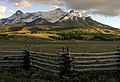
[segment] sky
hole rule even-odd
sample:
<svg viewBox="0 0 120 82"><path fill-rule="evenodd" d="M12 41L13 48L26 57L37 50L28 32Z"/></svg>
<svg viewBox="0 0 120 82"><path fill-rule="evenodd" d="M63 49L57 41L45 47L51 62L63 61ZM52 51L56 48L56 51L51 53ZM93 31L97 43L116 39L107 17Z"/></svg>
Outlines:
<svg viewBox="0 0 120 82"><path fill-rule="evenodd" d="M118 28L120 28L120 0L0 0L0 19L9 17L10 16L16 12L18 10L20 10L24 12L24 13L29 12L36 12L41 11L45 12L53 10L57 8L62 8L63 10L69 12L67 11L73 10L86 13L90 16L95 20L97 20L97 21L102 23L108 25Z"/></svg>

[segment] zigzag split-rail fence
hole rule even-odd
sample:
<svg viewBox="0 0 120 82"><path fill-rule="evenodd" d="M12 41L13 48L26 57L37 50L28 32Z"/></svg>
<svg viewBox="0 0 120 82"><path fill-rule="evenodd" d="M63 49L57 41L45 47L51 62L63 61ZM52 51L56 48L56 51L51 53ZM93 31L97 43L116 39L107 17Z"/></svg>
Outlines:
<svg viewBox="0 0 120 82"><path fill-rule="evenodd" d="M53 54L37 52L32 51L27 49L28 50L18 51L0 51L0 69L7 68L12 68L21 67L26 70L30 70L32 66L33 67L46 71L53 72L51 73L59 74L61 76L74 76L76 73L86 71L113 71L111 70L119 71L120 69L120 49L116 49L118 50L115 52L96 53L70 53L70 50L67 48L63 48L62 53L57 54Z"/></svg>

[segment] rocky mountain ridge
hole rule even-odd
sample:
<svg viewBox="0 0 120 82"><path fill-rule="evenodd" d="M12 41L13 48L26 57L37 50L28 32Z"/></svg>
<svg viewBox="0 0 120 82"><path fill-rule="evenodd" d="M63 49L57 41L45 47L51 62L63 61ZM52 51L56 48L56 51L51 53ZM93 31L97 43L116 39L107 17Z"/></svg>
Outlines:
<svg viewBox="0 0 120 82"><path fill-rule="evenodd" d="M25 22L31 22L39 18L42 18L52 23L56 22L58 20L62 17L68 13L59 8L56 9L48 12L42 12L28 13L24 13L21 11L20 10L16 11L16 13L11 16L7 18L0 19L0 24L15 24Z"/></svg>

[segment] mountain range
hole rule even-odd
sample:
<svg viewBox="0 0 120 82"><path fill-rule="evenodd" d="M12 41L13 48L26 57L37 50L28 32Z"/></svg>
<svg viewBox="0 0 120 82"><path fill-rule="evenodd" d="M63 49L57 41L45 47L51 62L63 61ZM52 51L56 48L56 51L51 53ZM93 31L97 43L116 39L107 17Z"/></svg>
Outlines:
<svg viewBox="0 0 120 82"><path fill-rule="evenodd" d="M11 16L7 18L0 19L0 30L3 29L7 29L7 31L19 31L25 29L31 31L31 33L42 31L63 31L67 30L67 32L71 30L78 31L80 32L90 34L88 33L107 34L119 35L120 33L120 29L112 27L108 25L103 24L95 20L94 20L88 15L86 13L76 12L73 10L69 11L71 12L66 12L59 8L56 9L51 11L46 12L42 12L40 11L41 12L27 13L23 13L23 12L19 10L17 11Z"/></svg>
<svg viewBox="0 0 120 82"><path fill-rule="evenodd" d="M28 13L24 13L21 11L20 10L16 11L16 13L11 16L7 18L1 19L0 22L2 24L13 24L25 22L31 22L39 18L42 18L52 23L56 22L56 21L62 17L67 14L67 13L62 10L59 8L57 9L56 9L52 11L46 12L42 12Z"/></svg>
<svg viewBox="0 0 120 82"><path fill-rule="evenodd" d="M100 23L94 20L89 16L87 14L78 12L74 12L74 10L69 11L71 12L66 12L59 8L56 9L48 12L42 12L28 13L24 13L21 11L20 10L16 11L16 13L11 16L7 18L0 19L0 24L6 24L10 25L12 24L25 23L23 22L29 23L34 21L34 24L36 20L36 24L44 24L46 21L46 25L48 23L49 25L49 23L57 25L72 26L70 25L74 26L75 24L75 28L77 26L95 26L102 27L106 27L106 25Z"/></svg>

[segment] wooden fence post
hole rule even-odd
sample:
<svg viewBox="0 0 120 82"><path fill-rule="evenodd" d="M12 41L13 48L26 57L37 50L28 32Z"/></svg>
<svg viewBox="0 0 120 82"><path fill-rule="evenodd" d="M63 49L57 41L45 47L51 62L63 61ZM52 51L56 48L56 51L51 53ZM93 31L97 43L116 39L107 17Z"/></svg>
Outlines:
<svg viewBox="0 0 120 82"><path fill-rule="evenodd" d="M65 76L70 77L74 75L74 71L72 67L72 61L73 57L70 57L70 51L68 47L67 48L67 52L62 54L61 55L59 60L60 64L59 62L60 66L60 76Z"/></svg>
<svg viewBox="0 0 120 82"><path fill-rule="evenodd" d="M29 49L25 49L27 50L24 50L23 55L24 53L24 57L23 61L24 59L23 68L26 70L30 70L31 67L30 62L31 64L30 59L30 54Z"/></svg>
<svg viewBox="0 0 120 82"><path fill-rule="evenodd" d="M63 54L65 50L65 49L63 46L62 51Z"/></svg>
<svg viewBox="0 0 120 82"><path fill-rule="evenodd" d="M118 60L115 62L120 63L120 53L120 47L118 45L117 47L117 52L119 52L119 53L118 53L115 55L119 55L117 58ZM118 68L120 68L120 64L119 63Z"/></svg>

